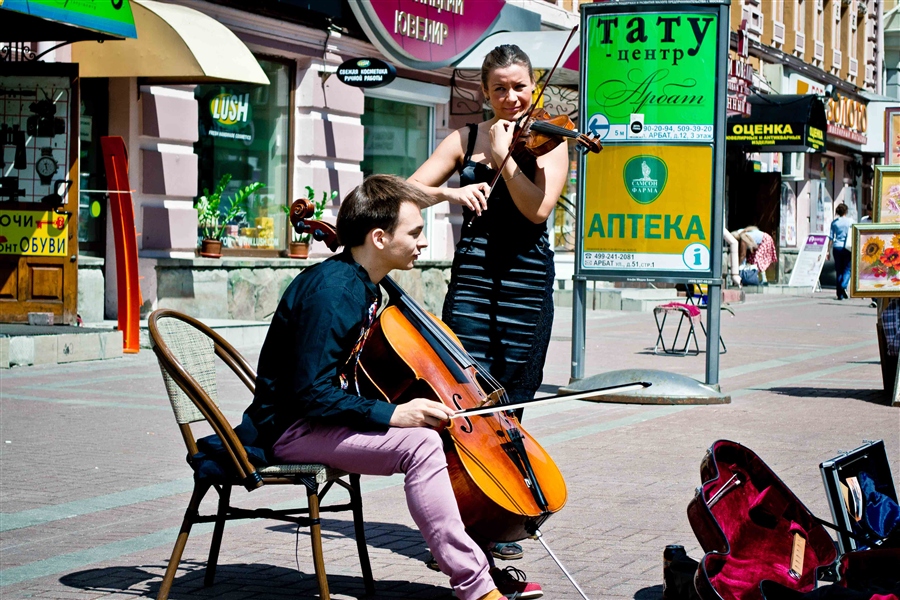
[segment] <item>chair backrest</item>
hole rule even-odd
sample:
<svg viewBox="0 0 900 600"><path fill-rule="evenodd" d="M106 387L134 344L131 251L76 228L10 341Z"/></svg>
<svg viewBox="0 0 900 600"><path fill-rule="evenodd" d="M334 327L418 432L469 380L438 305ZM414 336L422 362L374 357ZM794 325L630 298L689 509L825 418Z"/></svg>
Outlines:
<svg viewBox="0 0 900 600"><path fill-rule="evenodd" d="M174 367L171 360L172 357L181 368L191 376L214 404L218 405L215 363L215 344L212 338L188 322L173 315L159 315L155 320L157 335L151 338L154 348L167 348L170 356L157 354L169 399L178 423L185 424L205 420L203 414L170 374Z"/></svg>
<svg viewBox="0 0 900 600"><path fill-rule="evenodd" d="M227 420L218 408L215 361L216 355L241 379L251 392L255 391L256 373L243 356L218 334L198 320L173 310L159 309L151 314L148 320L152 348L158 359L171 405L190 454L198 452L189 424L199 421L207 421L214 431L221 439L241 478L253 477L257 480L256 469L250 462L244 449Z"/></svg>

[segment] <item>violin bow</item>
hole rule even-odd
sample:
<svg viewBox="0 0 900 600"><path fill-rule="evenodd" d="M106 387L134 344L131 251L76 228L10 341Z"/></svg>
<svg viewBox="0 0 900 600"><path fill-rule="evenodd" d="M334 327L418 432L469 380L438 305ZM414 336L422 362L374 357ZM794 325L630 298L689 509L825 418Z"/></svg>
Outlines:
<svg viewBox="0 0 900 600"><path fill-rule="evenodd" d="M543 82L539 92L533 101L527 113L520 118L520 122L527 122L538 105L551 78L559 64L572 38L577 30L578 26L575 24L554 65ZM519 128L514 137L507 154L498 168L490 186L492 192L495 185L501 176L503 168L508 161L516 144L526 128L524 126ZM488 197L491 195L489 191Z"/></svg>
<svg viewBox="0 0 900 600"><path fill-rule="evenodd" d="M449 418L452 419L482 415L528 407L568 400L589 400L598 396L642 390L653 385L648 382L636 382L605 387L572 394L565 394L532 400L507 404L495 405L488 407L476 407L459 411Z"/></svg>

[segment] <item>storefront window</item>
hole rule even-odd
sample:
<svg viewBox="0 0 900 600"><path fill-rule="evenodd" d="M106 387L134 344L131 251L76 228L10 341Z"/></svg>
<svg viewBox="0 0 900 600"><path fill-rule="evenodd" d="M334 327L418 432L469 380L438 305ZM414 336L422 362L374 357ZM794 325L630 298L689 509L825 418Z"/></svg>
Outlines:
<svg viewBox="0 0 900 600"><path fill-rule="evenodd" d="M271 82L268 86L233 84L199 85L195 92L199 105L199 140L194 146L199 158L199 191L212 190L223 175L230 174L232 178L222 198L231 198L240 189L255 182L261 182L266 186L249 198L246 216L227 228L225 247L251 253L256 250L268 255L286 247L287 221L283 206L288 206L289 130L292 64L259 58L259 63Z"/></svg>
<svg viewBox="0 0 900 600"><path fill-rule="evenodd" d="M361 118L365 131L364 157L361 168L365 176L373 174L394 174L405 178L411 176L427 159L430 153L431 107L400 102L393 100L367 96L365 100L365 111Z"/></svg>
<svg viewBox="0 0 900 600"><path fill-rule="evenodd" d="M105 252L105 243L107 200L105 170L100 143L101 137L107 135L108 122L108 79L82 79L81 86L79 185L79 204L78 231L79 253L94 256L103 256Z"/></svg>

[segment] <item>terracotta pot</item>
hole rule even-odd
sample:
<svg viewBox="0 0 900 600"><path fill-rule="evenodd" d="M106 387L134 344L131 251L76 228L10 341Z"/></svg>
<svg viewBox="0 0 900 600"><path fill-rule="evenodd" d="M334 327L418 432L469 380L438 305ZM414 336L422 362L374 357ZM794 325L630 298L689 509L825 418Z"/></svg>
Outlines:
<svg viewBox="0 0 900 600"><path fill-rule="evenodd" d="M298 242L290 241L288 249L288 257L293 258L304 259L308 258L310 244L306 242Z"/></svg>
<svg viewBox="0 0 900 600"><path fill-rule="evenodd" d="M204 257L213 258L221 258L222 240L203 239L201 243L200 255Z"/></svg>

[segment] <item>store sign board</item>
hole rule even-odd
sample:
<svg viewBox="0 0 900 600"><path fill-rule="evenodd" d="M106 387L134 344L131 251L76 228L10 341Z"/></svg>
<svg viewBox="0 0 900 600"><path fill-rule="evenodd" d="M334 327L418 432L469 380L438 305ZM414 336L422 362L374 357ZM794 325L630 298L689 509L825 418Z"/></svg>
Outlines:
<svg viewBox="0 0 900 600"><path fill-rule="evenodd" d="M505 4L505 0L372 0L349 2L351 9L372 43L393 61L416 69L433 69L448 66L463 56L485 36L497 20Z"/></svg>
<svg viewBox="0 0 900 600"><path fill-rule="evenodd" d="M815 152L824 150L824 132L820 129L805 123L798 122L776 123L743 123L729 122L727 126L726 138L727 142L740 142L751 146L766 147L766 151L777 151L778 147L793 146L791 147L804 146Z"/></svg>
<svg viewBox="0 0 900 600"><path fill-rule="evenodd" d="M589 16L583 35L589 67L586 72L586 88L584 92L588 128L602 132L604 143L638 140L649 143L657 141L713 141L715 106L718 14L709 12L652 12L614 12Z"/></svg>
<svg viewBox="0 0 900 600"><path fill-rule="evenodd" d="M95 0L91 1L51 0L0 0L0 9L14 11L42 18L73 25L116 36L131 38L137 37L132 11L128 0Z"/></svg>
<svg viewBox="0 0 900 600"><path fill-rule="evenodd" d="M819 234L808 236L806 242L800 252L793 268L788 286L806 287L814 291L819 280L828 249L828 236Z"/></svg>
<svg viewBox="0 0 900 600"><path fill-rule="evenodd" d="M631 280L640 280L647 271L665 271L687 275L708 272L710 268L713 159L712 145L609 145L600 154L588 154L585 172L582 267L607 269L629 274Z"/></svg>
<svg viewBox="0 0 900 600"><path fill-rule="evenodd" d="M825 103L826 119L828 123L828 134L841 138L856 144L866 144L868 140L865 134L868 128L868 111L865 103L850 98L838 92L833 98L828 98ZM821 96L825 96L825 85L795 73L790 75L789 79L795 87L797 94L815 94Z"/></svg>
<svg viewBox="0 0 900 600"><path fill-rule="evenodd" d="M396 78L396 68L392 65L376 58L356 58L345 61L338 67L337 76L340 81L353 87L374 88L389 84Z"/></svg>
<svg viewBox="0 0 900 600"><path fill-rule="evenodd" d="M50 211L6 210L0 210L0 255L50 256L67 256L68 220L65 216L58 215Z"/></svg>
<svg viewBox="0 0 900 600"><path fill-rule="evenodd" d="M254 138L252 106L250 92L238 92L221 88L218 93L207 95L207 104L209 123L207 134L211 137L241 141L248 144L252 142Z"/></svg>

